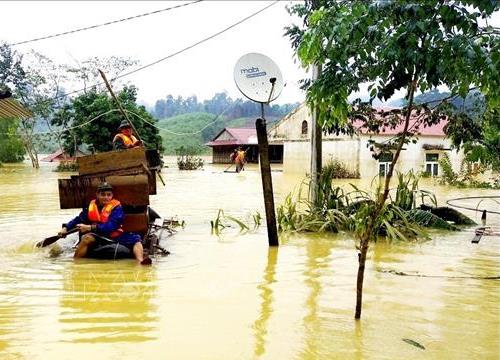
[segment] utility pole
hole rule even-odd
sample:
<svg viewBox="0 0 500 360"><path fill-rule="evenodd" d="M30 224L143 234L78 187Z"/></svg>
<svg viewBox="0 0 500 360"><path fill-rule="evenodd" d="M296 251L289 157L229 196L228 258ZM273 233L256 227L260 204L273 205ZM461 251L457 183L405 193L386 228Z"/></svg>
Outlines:
<svg viewBox="0 0 500 360"><path fill-rule="evenodd" d="M311 178L310 185L310 199L315 206L317 205L317 196L319 177L322 166L322 129L318 122L318 110L315 108L311 108L311 151L310 174ZM315 64L312 68L312 82L316 81L319 77L321 72L321 66Z"/></svg>

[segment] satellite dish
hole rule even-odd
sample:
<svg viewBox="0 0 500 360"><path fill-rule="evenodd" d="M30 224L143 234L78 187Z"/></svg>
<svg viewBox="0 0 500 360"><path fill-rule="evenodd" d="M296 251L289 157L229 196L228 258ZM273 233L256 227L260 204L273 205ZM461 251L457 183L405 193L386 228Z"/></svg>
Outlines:
<svg viewBox="0 0 500 360"><path fill-rule="evenodd" d="M234 78L236 85L242 94L251 100L261 103L268 103L276 99L280 94L283 88L283 81L281 73L277 65L268 57L262 54L256 53L250 53L241 57L237 62L234 69Z"/></svg>

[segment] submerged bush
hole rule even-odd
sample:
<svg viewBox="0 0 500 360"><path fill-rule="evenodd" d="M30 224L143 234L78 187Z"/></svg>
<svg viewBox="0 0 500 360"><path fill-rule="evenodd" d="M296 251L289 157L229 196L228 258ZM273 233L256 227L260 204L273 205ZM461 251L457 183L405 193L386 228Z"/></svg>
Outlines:
<svg viewBox="0 0 500 360"><path fill-rule="evenodd" d="M331 167L323 169L319 177L317 203L313 205L309 200L301 198L301 188L296 196L289 194L277 209L277 217L278 229L283 232L293 231L302 232L315 232L328 231L333 232L344 231L353 232L359 237L367 230L367 219L375 210L376 203L374 200L379 192L374 190L373 194L359 189L351 184L352 190L348 191L331 184L334 175ZM397 173L398 184L389 197L390 202L383 205L375 222L376 235L386 237L392 240L405 241L421 237L428 237L423 227L431 227L450 230L458 230L456 226L450 224L430 211L436 209L436 199L433 193L418 188L418 177L411 170L408 174ZM417 203L421 204L422 209L417 208ZM432 206L425 205L427 200Z"/></svg>
<svg viewBox="0 0 500 360"><path fill-rule="evenodd" d="M78 165L76 161L60 161L57 167L54 171L57 172L71 172L78 171Z"/></svg>
<svg viewBox="0 0 500 360"><path fill-rule="evenodd" d="M177 159L177 163L179 170L195 170L203 168L204 162L200 157L195 156L196 152L197 153L195 149L189 148L179 147L181 148L176 149Z"/></svg>
<svg viewBox="0 0 500 360"><path fill-rule="evenodd" d="M447 154L443 154L445 155L438 161L442 171L442 175L439 180L439 184L455 186L461 188L485 188L500 189L500 177L493 178L491 182L481 181L476 179L477 176L487 170L485 165L472 163L466 160L462 161L460 172L455 172L452 167L451 162Z"/></svg>
<svg viewBox="0 0 500 360"><path fill-rule="evenodd" d="M359 179L360 175L358 171L352 171L348 169L346 165L337 159L333 159L328 161L326 165L323 167L323 171L332 173L332 178L339 179Z"/></svg>

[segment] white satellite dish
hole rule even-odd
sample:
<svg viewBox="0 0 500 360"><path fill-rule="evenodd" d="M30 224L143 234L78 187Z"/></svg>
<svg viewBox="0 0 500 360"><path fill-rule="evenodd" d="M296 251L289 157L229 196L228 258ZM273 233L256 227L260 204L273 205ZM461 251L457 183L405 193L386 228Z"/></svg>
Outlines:
<svg viewBox="0 0 500 360"><path fill-rule="evenodd" d="M241 57L237 62L234 69L234 79L237 86L242 94L251 100L261 103L268 103L276 99L280 94L283 88L283 81L281 73L277 65L268 57L262 54L256 53L250 53Z"/></svg>

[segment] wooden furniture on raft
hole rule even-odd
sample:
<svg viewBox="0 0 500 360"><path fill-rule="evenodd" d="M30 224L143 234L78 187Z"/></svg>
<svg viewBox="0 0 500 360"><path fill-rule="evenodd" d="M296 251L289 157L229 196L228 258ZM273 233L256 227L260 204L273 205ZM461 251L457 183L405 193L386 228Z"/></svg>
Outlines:
<svg viewBox="0 0 500 360"><path fill-rule="evenodd" d="M146 150L140 147L125 150L105 152L77 158L79 174L67 179L59 179L59 197L61 209L80 208L86 207L95 196L98 184L105 181L113 186L114 197L121 202L125 215L123 227L124 231L139 233L143 238L143 243L147 252L152 255L158 245L158 238L153 240L149 238L151 227L154 220L149 217L149 195L156 195L156 172L161 171L161 162L159 152L155 150Z"/></svg>

